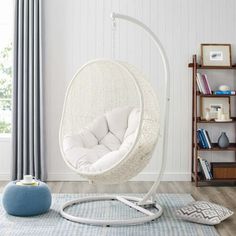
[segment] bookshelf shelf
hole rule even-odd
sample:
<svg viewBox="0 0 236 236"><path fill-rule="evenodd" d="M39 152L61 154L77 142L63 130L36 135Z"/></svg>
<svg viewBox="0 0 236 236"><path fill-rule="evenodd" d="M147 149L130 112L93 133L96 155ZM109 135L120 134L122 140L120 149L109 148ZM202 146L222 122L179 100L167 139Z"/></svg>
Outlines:
<svg viewBox="0 0 236 236"><path fill-rule="evenodd" d="M216 94L218 95L214 94L201 94L198 90L196 94L198 95L196 96L205 97L227 97L236 96L236 94L231 94L227 95L229 94L220 95Z"/></svg>
<svg viewBox="0 0 236 236"><path fill-rule="evenodd" d="M220 148L219 148L217 143L212 143L212 148L210 149L205 149L199 147L198 145L197 149L200 151L209 151L207 152L212 151L222 151L220 152L225 151L236 151L236 143L230 143L229 147L224 149Z"/></svg>
<svg viewBox="0 0 236 236"><path fill-rule="evenodd" d="M210 179L212 180L203 179L199 177L197 181L201 183L207 183L205 184L212 183L222 183L226 182L228 183L232 183L236 182L236 179ZM195 181L195 176L192 172L192 177Z"/></svg>
<svg viewBox="0 0 236 236"><path fill-rule="evenodd" d="M236 64L229 67L225 67L215 66L212 67L208 66L202 66L197 63L197 56L193 55L192 63L189 63L188 66L192 71L192 79L193 83L192 94L193 94L192 99L192 181L194 181L196 186L200 186L201 183L206 185L210 185L212 183L223 183L228 182L236 184L236 178L221 178L214 179L214 175L212 180L205 179L210 171L209 163L203 160L202 158L199 164L198 156L204 155L203 152L217 152L221 155L220 153L229 152L235 152L235 160L234 165L236 162L236 140L231 143L228 148L224 149L220 148L217 143L211 143L212 147L211 149L204 149L199 147L197 136L199 136L200 140L206 144L206 137L200 135L198 130L201 128L201 124L210 125L211 124L219 125L219 128L223 126L220 125L227 123L233 125L236 130L236 117L231 117L232 121L217 122L213 120L208 121L204 120L201 120L199 113L199 101L201 101L202 97L210 98L215 97L227 97L232 99L236 97L236 94L222 94L224 95L206 94L200 93L197 88L199 84L199 77L197 77L198 70L236 70ZM203 167L205 174L204 175L202 171L199 175L199 166ZM204 85L209 83L203 77ZM209 87L204 91L210 91ZM229 167L227 167L223 170L229 170ZM230 110L232 106L230 102ZM204 132L208 135L208 134L205 130ZM209 141L207 145L209 146ZM200 87L202 88L202 84ZM208 171L205 170L208 169ZM222 168L221 171L222 174Z"/></svg>
<svg viewBox="0 0 236 236"><path fill-rule="evenodd" d="M206 183L215 183L230 182L236 182L236 179L214 179L208 180L204 179L200 179L199 182Z"/></svg>
<svg viewBox="0 0 236 236"><path fill-rule="evenodd" d="M224 67L220 66L203 66L197 63L195 64L197 69L219 69L223 70L221 69L230 70L235 70L236 68L236 64L235 64L231 66L222 66ZM194 63L189 63L188 66L190 68L194 68Z"/></svg>
<svg viewBox="0 0 236 236"><path fill-rule="evenodd" d="M236 123L236 117L231 117L232 121L223 121L217 122L213 120L208 121L204 120L203 120L199 117L197 117L197 123L201 123L216 124L223 124L230 123L228 124L232 123Z"/></svg>

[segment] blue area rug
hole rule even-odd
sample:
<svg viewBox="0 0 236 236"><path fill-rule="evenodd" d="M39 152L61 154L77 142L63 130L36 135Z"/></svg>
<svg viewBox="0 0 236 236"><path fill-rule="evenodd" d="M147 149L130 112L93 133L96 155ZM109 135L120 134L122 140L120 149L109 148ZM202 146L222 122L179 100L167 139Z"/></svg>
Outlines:
<svg viewBox="0 0 236 236"><path fill-rule="evenodd" d="M190 194L157 194L158 202L164 207L164 213L162 217L153 222L135 226L115 227L103 227L86 225L70 222L61 217L59 213L60 207L64 202L88 195L82 194L53 194L53 201L51 209L48 213L39 216L29 217L16 217L6 214L1 204L0 211L0 236L44 236L42 235L50 236L126 236L191 236L214 236L218 235L217 232L213 226L208 226L187 222L179 219L175 216L174 212L177 208L181 207L194 200ZM104 202L98 202L88 203L71 207L68 211L74 215L80 214L80 216L93 217L93 218L100 217L110 218L113 219L129 217L137 217L140 213L116 201L106 201ZM137 194L134 196L143 196L138 194Z"/></svg>

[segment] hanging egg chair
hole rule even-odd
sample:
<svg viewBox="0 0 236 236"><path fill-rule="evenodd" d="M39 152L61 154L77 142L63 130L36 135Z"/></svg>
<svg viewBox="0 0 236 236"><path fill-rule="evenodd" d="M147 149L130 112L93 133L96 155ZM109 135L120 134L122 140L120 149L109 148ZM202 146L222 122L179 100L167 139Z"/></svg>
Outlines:
<svg viewBox="0 0 236 236"><path fill-rule="evenodd" d="M160 133L166 135L166 130L168 91L168 73L167 62L164 51L159 41L154 34L147 26L135 19L127 16L113 13L112 16L113 21L118 18L127 20L140 26L150 35L158 47L161 54L165 71L165 90L163 91L164 97L164 116L160 117L159 110L158 99L151 85L142 73L134 66L124 62L114 60L100 59L94 60L87 63L78 70L67 89L61 121L59 136L59 142L62 155L65 162L70 168L81 176L94 183L114 184L124 182L135 176L148 164L157 143ZM162 174L165 166L165 161L162 161L162 168L157 180L153 186L143 199L133 197L113 196L87 197L65 203L61 209L61 215L67 219L75 222L99 225L126 225L143 223L158 218L162 213L162 208L153 199ZM118 200L142 212L146 216L138 218L122 220L94 219L78 217L68 214L64 209L74 204L81 204L88 201L108 200L109 199ZM144 208L144 206L153 205L158 211L154 213ZM164 157L166 151L165 138L163 142L164 148L162 152Z"/></svg>

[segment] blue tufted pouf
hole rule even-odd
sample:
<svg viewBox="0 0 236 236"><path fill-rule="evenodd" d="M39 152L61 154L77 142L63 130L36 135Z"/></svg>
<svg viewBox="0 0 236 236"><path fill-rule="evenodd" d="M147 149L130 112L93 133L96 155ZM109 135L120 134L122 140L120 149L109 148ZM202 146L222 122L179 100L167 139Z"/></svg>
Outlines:
<svg viewBox="0 0 236 236"><path fill-rule="evenodd" d="M48 187L45 183L38 181L38 186L23 185L23 186L16 185L16 181L15 181L8 183L4 189L3 197L2 201L4 208L8 214L14 215L17 216L31 216L40 214L44 213L48 211L51 205L51 193Z"/></svg>

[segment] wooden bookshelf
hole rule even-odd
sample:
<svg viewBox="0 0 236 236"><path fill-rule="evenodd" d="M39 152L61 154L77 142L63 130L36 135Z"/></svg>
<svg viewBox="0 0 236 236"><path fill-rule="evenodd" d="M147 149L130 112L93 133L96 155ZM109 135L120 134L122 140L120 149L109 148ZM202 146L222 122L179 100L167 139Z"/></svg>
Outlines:
<svg viewBox="0 0 236 236"><path fill-rule="evenodd" d="M193 55L193 59L191 63L188 64L188 66L192 71L192 82L193 80L192 92L193 96L192 97L192 181L194 181L196 186L200 186L201 184L208 185L214 183L214 184L225 183L236 183L236 179L213 179L209 180L205 179L200 175L199 176L198 156L204 152L235 152L235 163L236 161L236 141L230 144L228 148L224 149L220 148L217 143L212 143L212 148L208 149L200 148L197 142L197 131L201 126L201 124L210 125L214 124L219 126L220 130L221 124L225 124L234 125L234 130L236 127L236 117L231 117L232 121L217 122L214 120L206 121L201 119L198 113L198 106L199 98L204 97L230 97L234 98L236 95L222 95L206 94L202 94L198 91L197 87L197 83L196 79L198 70L206 69L207 70L236 70L236 64L229 67L209 66L202 66L197 63L197 59L196 55Z"/></svg>

